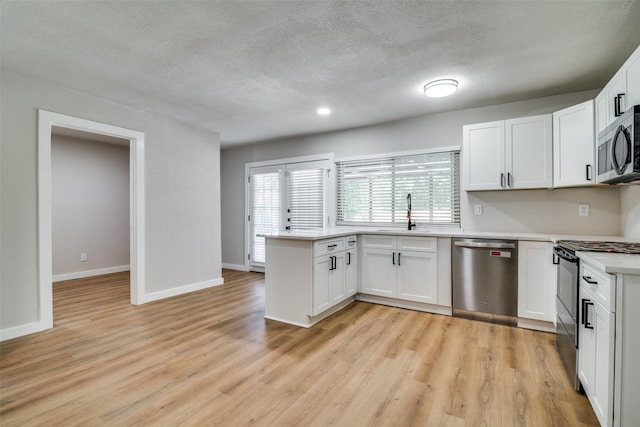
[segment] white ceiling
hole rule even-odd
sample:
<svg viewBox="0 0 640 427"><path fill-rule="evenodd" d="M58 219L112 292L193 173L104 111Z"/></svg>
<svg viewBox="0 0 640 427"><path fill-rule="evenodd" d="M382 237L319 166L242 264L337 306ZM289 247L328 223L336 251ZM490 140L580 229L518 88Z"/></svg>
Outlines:
<svg viewBox="0 0 640 427"><path fill-rule="evenodd" d="M30 2L1 1L1 60L3 68L219 132L223 148L231 145L361 126L421 115L602 87L640 42L640 1L368 1L327 1L77 2ZM460 80L459 92L447 99L428 99L420 91L427 81L448 76ZM316 107L323 105L333 109L331 117L316 116Z"/></svg>

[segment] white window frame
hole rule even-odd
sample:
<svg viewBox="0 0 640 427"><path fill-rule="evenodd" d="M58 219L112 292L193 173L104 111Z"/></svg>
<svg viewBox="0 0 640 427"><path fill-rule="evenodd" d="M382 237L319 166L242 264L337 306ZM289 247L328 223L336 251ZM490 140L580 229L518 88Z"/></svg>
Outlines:
<svg viewBox="0 0 640 427"><path fill-rule="evenodd" d="M249 177L252 169L257 168L277 167L279 166L286 170L286 164L307 162L324 161L328 163L330 172L327 179L325 190L325 204L324 208L326 219L325 226L331 226L335 224L336 212L336 193L335 168L334 153L325 153L321 154L285 158L247 163L245 165L245 190L244 199L245 203L244 230L244 265L247 270L259 271L263 270L252 265L248 256L250 252L250 230L248 218L250 214L250 190Z"/></svg>
<svg viewBox="0 0 640 427"><path fill-rule="evenodd" d="M435 147L427 149L412 150L399 152L392 152L342 157L336 158L334 163L353 161L375 159L389 158L418 155L456 151L461 152L461 145ZM393 229L395 228L402 229L406 228L406 224L396 223L398 224L387 224L363 222L350 222L347 224L335 224L338 226L353 226L362 227L385 228ZM429 224L428 228L446 228L448 229L461 227L461 222L457 224ZM337 188L334 202L335 204L335 216L337 221ZM335 185L337 186L337 171L335 177ZM420 228L420 223L417 227ZM462 206L462 199L460 203ZM460 156L460 162L462 161Z"/></svg>

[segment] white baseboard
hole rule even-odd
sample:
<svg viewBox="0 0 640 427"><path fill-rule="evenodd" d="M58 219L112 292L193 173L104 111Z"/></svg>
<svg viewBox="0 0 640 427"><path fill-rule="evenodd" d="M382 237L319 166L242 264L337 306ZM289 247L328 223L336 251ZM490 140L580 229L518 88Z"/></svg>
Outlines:
<svg viewBox="0 0 640 427"><path fill-rule="evenodd" d="M360 293L356 294L356 300L366 302L386 305L394 307L426 312L450 316L452 315L452 308L450 307L436 305L425 303L404 300Z"/></svg>
<svg viewBox="0 0 640 427"><path fill-rule="evenodd" d="M44 324L43 322L35 322L27 324L5 329L0 330L0 341L3 341L46 330L51 328L52 326Z"/></svg>
<svg viewBox="0 0 640 427"><path fill-rule="evenodd" d="M149 293L142 296L142 303L147 303L149 302L167 298L184 294L195 291L217 286L224 284L224 278L215 279L191 284L165 290Z"/></svg>
<svg viewBox="0 0 640 427"><path fill-rule="evenodd" d="M517 326L521 328L529 329L547 332L556 333L556 328L553 322L535 320L533 319L528 319L518 318Z"/></svg>
<svg viewBox="0 0 640 427"><path fill-rule="evenodd" d="M247 272L250 270L244 265L234 264L226 263L222 263L222 268L227 269L235 270L240 271Z"/></svg>
<svg viewBox="0 0 640 427"><path fill-rule="evenodd" d="M74 279L90 277L101 275L114 273L126 271L130 271L130 265L124 265L120 266L117 266L84 271L62 274L52 276L52 281L56 282Z"/></svg>

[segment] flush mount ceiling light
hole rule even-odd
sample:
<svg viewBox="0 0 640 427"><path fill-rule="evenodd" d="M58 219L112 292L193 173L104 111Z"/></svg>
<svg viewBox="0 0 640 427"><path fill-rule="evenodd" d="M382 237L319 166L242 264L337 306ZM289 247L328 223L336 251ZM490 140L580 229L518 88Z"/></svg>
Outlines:
<svg viewBox="0 0 640 427"><path fill-rule="evenodd" d="M329 108L325 107L321 107L317 109L317 114L320 115L329 115L331 114L331 110Z"/></svg>
<svg viewBox="0 0 640 427"><path fill-rule="evenodd" d="M439 79L441 80L436 80L429 83L424 86L424 94L430 97L444 97L453 94L457 89L458 85L458 81L453 79Z"/></svg>

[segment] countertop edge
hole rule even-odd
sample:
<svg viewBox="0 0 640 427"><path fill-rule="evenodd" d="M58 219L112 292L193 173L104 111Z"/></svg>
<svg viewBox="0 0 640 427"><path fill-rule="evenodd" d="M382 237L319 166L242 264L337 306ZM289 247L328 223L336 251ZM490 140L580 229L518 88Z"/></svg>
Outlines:
<svg viewBox="0 0 640 427"><path fill-rule="evenodd" d="M591 252L577 251L576 254L579 258L605 272L611 274L617 274L640 275L640 255L614 253L598 252Z"/></svg>
<svg viewBox="0 0 640 427"><path fill-rule="evenodd" d="M566 235L547 233L490 232L478 231L448 230L437 230L429 231L415 230L411 231L398 229L399 230L372 230L347 228L343 229L335 228L330 229L320 230L305 232L288 232L269 234L261 234L257 236L273 239L306 240L313 241L347 236L356 234L359 235L381 235L427 237L435 237L452 238L452 237L469 238L505 239L550 242L555 243L559 240L583 240L602 241L635 242L634 240L618 236L584 235Z"/></svg>

